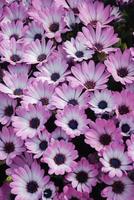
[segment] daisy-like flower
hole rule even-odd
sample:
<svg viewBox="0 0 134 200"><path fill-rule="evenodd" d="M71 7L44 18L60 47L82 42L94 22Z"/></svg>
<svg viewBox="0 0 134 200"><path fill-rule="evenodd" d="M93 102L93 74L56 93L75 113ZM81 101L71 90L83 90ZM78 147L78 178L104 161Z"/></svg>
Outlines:
<svg viewBox="0 0 134 200"><path fill-rule="evenodd" d="M44 153L48 146L50 142L50 138L51 138L49 133L46 131L41 131L43 132L39 132L38 135L37 135L32 138L26 140L25 144L28 150L28 153L32 153L34 154L34 158L36 159L41 157Z"/></svg>
<svg viewBox="0 0 134 200"><path fill-rule="evenodd" d="M78 16L75 15L73 11L68 11L66 14L64 19L68 28L71 30L72 30L76 27L77 27L80 22L80 18L79 20Z"/></svg>
<svg viewBox="0 0 134 200"><path fill-rule="evenodd" d="M102 2L96 1L92 2L94 1L87 1L86 3L86 1L79 4L79 16L81 20L86 26L90 24L91 26L96 27L97 22L99 22L103 27L110 23L114 18L114 16L111 16L111 9L110 5L109 5L105 7L104 8L104 3Z"/></svg>
<svg viewBox="0 0 134 200"><path fill-rule="evenodd" d="M108 200L127 200L125 199L133 200L133 194L134 186L132 181L126 176L125 175L119 178L118 177L110 178L110 177L106 175L103 179L104 183L107 184L107 187L104 188L101 193L102 197L106 198Z"/></svg>
<svg viewBox="0 0 134 200"><path fill-rule="evenodd" d="M134 116L131 114L125 114L127 115L120 116L119 119L119 127L122 135L127 137L134 133Z"/></svg>
<svg viewBox="0 0 134 200"><path fill-rule="evenodd" d="M27 86L27 87L24 92L22 104L24 104L26 106L31 103L32 104L36 104L41 101L42 105L49 107L47 108L52 108L52 96L54 92L55 87L54 86L53 84L48 84L48 82L46 81L44 82L40 80L36 79L32 80L34 81L30 81L28 85Z"/></svg>
<svg viewBox="0 0 134 200"><path fill-rule="evenodd" d="M10 183L11 189L12 187L11 192L16 195L17 195L16 199L21 199L26 200L31 199L36 200L42 197L41 196L41 195L43 187L48 183L49 179L49 177L47 176L44 177L44 170L41 170L40 166L34 161L30 167L27 165L23 166L25 167L20 167L16 169L14 173L13 172L12 177L13 181Z"/></svg>
<svg viewBox="0 0 134 200"><path fill-rule="evenodd" d="M56 188L53 182L50 181L50 182L46 184L42 191L42 200L52 200L56 195Z"/></svg>
<svg viewBox="0 0 134 200"><path fill-rule="evenodd" d="M10 6L6 6L5 8L4 15L4 21L6 22L10 21L14 21L16 22L17 20L24 21L26 19L27 15L27 11L26 6L24 6L20 1L19 5L17 2L12 2L14 3L10 4Z"/></svg>
<svg viewBox="0 0 134 200"><path fill-rule="evenodd" d="M24 47L23 49L22 44L18 43L17 42L14 37L9 40L11 41L3 40L0 45L0 50L2 55L1 60L4 61L8 62L13 65L18 64L16 63L21 63L23 58L24 51Z"/></svg>
<svg viewBox="0 0 134 200"><path fill-rule="evenodd" d="M98 175L98 171L94 168L94 166L89 164L89 163L85 158L81 158L81 159L77 164L77 165L73 170L72 172L67 174L66 179L71 182L72 186L72 187L77 189L77 191L82 192L88 192L88 193L92 190L92 186L95 186L97 182L97 180L96 176Z"/></svg>
<svg viewBox="0 0 134 200"><path fill-rule="evenodd" d="M100 162L101 162L103 166L102 167L102 172L108 173L111 178L115 176L120 177L124 174L122 173L126 173L126 171L131 169L131 167L130 165L132 161L129 158L127 154L128 153L124 151L124 145L122 144L116 143L112 143L111 145L106 148L106 149L101 151L102 157L100 158Z"/></svg>
<svg viewBox="0 0 134 200"><path fill-rule="evenodd" d="M126 90L124 90L120 93L118 93L118 92L114 94L114 98L113 96L115 102L116 108L116 112L117 116L119 116L128 114L133 113L134 109L134 95L133 93Z"/></svg>
<svg viewBox="0 0 134 200"><path fill-rule="evenodd" d="M75 160L78 156L78 154L76 150L75 151L75 146L71 143L67 142L63 140L60 141L56 140L58 141L54 141L51 143L50 144L44 153L42 160L42 162L46 162L49 166L49 174L51 174L55 173L57 175L62 175L66 173L64 172L71 172L73 168L77 163L76 164Z"/></svg>
<svg viewBox="0 0 134 200"><path fill-rule="evenodd" d="M90 199L89 199L89 195L87 195L87 193L80 192L75 189L70 185L69 186L65 186L64 189L64 194L63 192L64 200L68 199L69 200L74 200L72 199L77 200L92 200Z"/></svg>
<svg viewBox="0 0 134 200"><path fill-rule="evenodd" d="M61 33L64 33L67 29L65 28L66 24L64 20L65 11L64 10L62 7L50 6L52 7L46 7L46 8L39 11L36 11L39 13L35 14L36 13L31 11L30 14L33 18L35 18L38 22L42 24L45 30L45 33L48 38L54 38L59 42L61 42Z"/></svg>
<svg viewBox="0 0 134 200"><path fill-rule="evenodd" d="M134 135L131 135L131 137L129 141L128 139L126 143L127 143L128 152L127 152L129 157L134 161L134 150L133 152L134 146Z"/></svg>
<svg viewBox="0 0 134 200"><path fill-rule="evenodd" d="M76 61L81 62L83 60L87 60L91 58L92 58L92 53L93 55L94 51L90 49L79 41L80 40L74 39L72 37L71 41L67 41L64 43L65 47L64 48L68 55L67 56L67 57L75 59L73 60Z"/></svg>
<svg viewBox="0 0 134 200"><path fill-rule="evenodd" d="M15 40L20 42L23 36L24 36L25 30L23 27L23 22L21 21L17 21L16 24L13 20L12 22L4 23L1 25L1 30L0 35L2 38L2 39L6 40L10 40L11 38L15 38Z"/></svg>
<svg viewBox="0 0 134 200"><path fill-rule="evenodd" d="M43 66L37 67L39 71L40 72L35 72L34 75L40 80L44 81L48 81L48 83L53 83L55 85L59 84L60 82L64 82L66 77L70 72L71 71L67 71L68 65L65 59L63 59L61 55L58 54L60 53L53 55L49 61Z"/></svg>
<svg viewBox="0 0 134 200"><path fill-rule="evenodd" d="M119 131L120 130L117 130L115 125L113 121L113 120L96 119L96 123L92 122L90 125L91 128L89 130L86 134L85 136L86 136L85 142L90 145L98 151L99 151L105 148L109 145L115 141L121 141L121 135Z"/></svg>
<svg viewBox="0 0 134 200"><path fill-rule="evenodd" d="M41 104L34 105L30 104L29 104L27 108L22 106L19 107L16 111L17 116L12 117L12 124L16 133L17 136L23 138L21 139L31 138L35 136L37 134L44 129L44 125L47 121L50 116L49 110L48 112Z"/></svg>
<svg viewBox="0 0 134 200"><path fill-rule="evenodd" d="M3 78L4 84L2 83L0 83L0 91L6 94L7 94L13 98L18 98L16 97L20 98L23 94L23 90L26 88L27 84L28 78L27 74L18 74L6 73L5 71L5 74Z"/></svg>
<svg viewBox="0 0 134 200"><path fill-rule="evenodd" d="M91 95L89 103L92 110L97 114L110 113L115 110L115 105L116 105L114 100L112 92L108 90L103 90L101 91L96 91Z"/></svg>
<svg viewBox="0 0 134 200"><path fill-rule="evenodd" d="M23 145L23 141L16 136L15 132L14 132L12 127L3 127L2 132L0 132L0 160L6 160L6 163L7 165L11 163L13 158L17 157L16 156L21 154L25 149Z"/></svg>
<svg viewBox="0 0 134 200"><path fill-rule="evenodd" d="M2 93L0 93L0 123L4 125L7 124L7 125L10 124L12 117L15 113L15 109L17 105L17 101L9 97L9 96Z"/></svg>
<svg viewBox="0 0 134 200"><path fill-rule="evenodd" d="M55 124L63 129L69 136L73 138L74 137L81 135L79 134L83 134L88 130L87 123L88 125L88 120L85 113L83 112L85 111L78 106L69 105L65 107L63 111L58 111L57 116L56 114L57 121L56 119Z"/></svg>
<svg viewBox="0 0 134 200"><path fill-rule="evenodd" d="M63 85L56 88L55 93L52 98L52 104L58 108L59 109L64 109L65 106L69 104L74 105L74 106L78 105L83 108L87 107L89 100L89 94L87 92L83 92L83 87L79 86L76 88L71 87L70 85L64 84Z"/></svg>
<svg viewBox="0 0 134 200"><path fill-rule="evenodd" d="M23 63L19 64L21 63L14 65L8 65L8 71L5 70L3 73L5 76L16 75L14 74L18 75L21 74L25 75L26 74L27 76L30 70L31 66Z"/></svg>
<svg viewBox="0 0 134 200"><path fill-rule="evenodd" d="M40 41L39 39L36 39L36 40L25 46L24 59L22 60L28 64L36 64L44 62L46 62L48 58L51 54L52 53L54 48L53 46L53 42L49 40L46 44L45 38Z"/></svg>
<svg viewBox="0 0 134 200"><path fill-rule="evenodd" d="M112 75L115 80L115 81L120 82L125 85L127 83L131 84L134 80L134 61L132 61L132 58L131 53L129 49L127 49L122 53L120 49L119 49L114 53L110 54L106 61L105 62L106 67L107 65L107 69Z"/></svg>
<svg viewBox="0 0 134 200"><path fill-rule="evenodd" d="M30 44L31 42L36 40L37 39L41 41L44 36L44 30L41 24L38 23L34 21L32 21L31 24L30 23L27 27L27 31L26 29L25 35L23 41L25 44Z"/></svg>
<svg viewBox="0 0 134 200"><path fill-rule="evenodd" d="M114 33L114 30L112 26L108 27L102 28L102 26L98 23L97 22L96 29L93 29L93 27L89 25L88 28L84 27L83 26L82 32L79 32L77 37L79 41L83 43L85 45L94 50L98 52L102 52L108 54L108 53L116 50L116 48L110 47L119 41L119 37L118 39L117 34Z"/></svg>
<svg viewBox="0 0 134 200"><path fill-rule="evenodd" d="M51 136L51 140L63 140L68 141L69 140L69 136L67 135L65 131L58 127L52 132Z"/></svg>
<svg viewBox="0 0 134 200"><path fill-rule="evenodd" d="M73 76L69 76L67 79L67 80L72 83L70 84L74 87L79 87L77 86L81 85L85 88L90 91L93 91L99 89L105 89L107 87L106 84L108 80L109 74L110 73L105 72L105 65L100 63L96 65L95 64L93 60L92 60L88 62L89 63L85 62L85 61L80 64L76 64L78 65L72 67L71 70L74 77Z"/></svg>

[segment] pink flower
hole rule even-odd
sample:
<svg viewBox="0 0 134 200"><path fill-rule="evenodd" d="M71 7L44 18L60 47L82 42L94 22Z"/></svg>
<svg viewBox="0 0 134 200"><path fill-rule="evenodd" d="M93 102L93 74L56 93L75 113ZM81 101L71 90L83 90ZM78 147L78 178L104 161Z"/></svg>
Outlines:
<svg viewBox="0 0 134 200"><path fill-rule="evenodd" d="M69 105L65 107L63 111L58 111L57 115L56 116L57 120L55 122L56 125L60 127L65 131L66 131L66 134L73 138L74 137L81 135L79 134L83 134L88 130L87 123L88 125L88 120L85 113L83 109L79 108L79 106L77 106Z"/></svg>
<svg viewBox="0 0 134 200"><path fill-rule="evenodd" d="M116 129L116 127L113 121L113 120L96 119L96 121L95 123L93 122L90 123L90 127L91 127L88 132L87 132L85 136L86 136L85 142L90 145L98 151L99 151L106 148L109 145L114 142L118 140L119 142L123 141L121 139L121 135L118 129Z"/></svg>
<svg viewBox="0 0 134 200"><path fill-rule="evenodd" d="M29 104L27 108L23 106L20 106L16 111L17 116L14 116L12 119L12 124L16 133L17 136L23 138L21 139L32 138L37 134L44 129L44 125L47 121L50 116L50 114L48 110L47 110L40 104L35 105Z"/></svg>
<svg viewBox="0 0 134 200"><path fill-rule="evenodd" d="M13 130L13 128L11 127L5 128L7 127L3 127L2 132L0 132L0 160L6 160L7 165L12 163L12 159L16 157L16 156L21 154L21 153L25 151L25 149L23 145L23 141L19 138L18 138Z"/></svg>
<svg viewBox="0 0 134 200"><path fill-rule="evenodd" d="M72 187L77 189L77 191L82 192L88 192L88 193L92 190L92 186L95 186L97 182L96 175L97 177L98 172L94 167L94 166L89 164L87 160L85 158L81 158L81 159L77 164L77 165L73 170L72 172L67 174L66 179L71 182L72 186Z"/></svg>
<svg viewBox="0 0 134 200"><path fill-rule="evenodd" d="M79 32L78 35L78 40L82 42L85 45L94 50L98 52L103 52L107 54L112 51L114 51L117 49L112 47L110 47L119 41L119 37L118 39L117 34L114 33L114 31L113 27L109 26L111 27L102 28L102 27L98 22L95 29L94 30L92 26L88 26L88 28L84 27L83 27L82 31L84 32Z"/></svg>
<svg viewBox="0 0 134 200"><path fill-rule="evenodd" d="M122 174L127 172L126 171L131 169L133 167L130 165L132 161L129 158L127 154L128 153L124 151L124 145L122 144L117 143L113 143L104 150L102 150L102 158L101 156L100 160L103 166L102 167L102 172L108 173L111 178L116 177L114 176L121 177L124 175Z"/></svg>
<svg viewBox="0 0 134 200"><path fill-rule="evenodd" d="M50 200L55 198L57 192L56 191L56 187L53 182L52 183L51 181L47 183L44 187L42 191L42 200Z"/></svg>
<svg viewBox="0 0 134 200"><path fill-rule="evenodd" d="M132 60L131 53L129 49L127 49L122 53L120 49L119 49L114 53L110 54L108 58L105 62L107 69L112 75L115 80L115 81L119 82L118 81L125 85L127 83L131 84L134 80L134 62Z"/></svg>
<svg viewBox="0 0 134 200"><path fill-rule="evenodd" d="M125 114L127 115L123 115L119 116L118 121L119 119L119 127L122 135L126 137L127 137L134 133L134 118L133 114Z"/></svg>
<svg viewBox="0 0 134 200"><path fill-rule="evenodd" d="M51 143L50 144L44 153L42 160L42 162L46 162L49 166L49 174L51 174L55 173L57 175L62 175L66 173L64 172L71 172L73 167L76 165L75 159L78 157L77 151L75 150L75 146L71 143L69 143L63 140L59 141L55 141Z"/></svg>
<svg viewBox="0 0 134 200"><path fill-rule="evenodd" d="M81 85L85 88L90 91L93 91L97 89L105 89L107 87L106 84L108 80L109 74L110 73L105 72L105 65L100 63L99 62L96 66L93 60L92 60L88 62L89 63L85 62L85 61L80 64L76 64L78 65L72 67L71 70L74 77L72 76L70 76L66 79L70 82L73 87L79 87L77 86Z"/></svg>

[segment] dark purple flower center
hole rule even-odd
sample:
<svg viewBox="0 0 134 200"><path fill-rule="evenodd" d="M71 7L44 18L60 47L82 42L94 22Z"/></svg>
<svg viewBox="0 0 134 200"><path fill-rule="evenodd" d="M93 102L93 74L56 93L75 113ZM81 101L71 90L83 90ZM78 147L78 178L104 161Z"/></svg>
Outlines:
<svg viewBox="0 0 134 200"><path fill-rule="evenodd" d="M99 43L95 43L94 47L99 51L102 51L103 47L103 45Z"/></svg>
<svg viewBox="0 0 134 200"><path fill-rule="evenodd" d="M85 171L81 171L77 173L76 178L77 179L79 183L86 183L88 179L88 175Z"/></svg>
<svg viewBox="0 0 134 200"><path fill-rule="evenodd" d="M39 147L42 151L46 150L47 146L48 148L48 142L44 140L45 141L41 141L40 145L39 143Z"/></svg>
<svg viewBox="0 0 134 200"><path fill-rule="evenodd" d="M46 59L46 55L44 54L42 54L37 57L37 61L41 62L45 60Z"/></svg>
<svg viewBox="0 0 134 200"><path fill-rule="evenodd" d="M38 128L40 124L40 120L36 117L31 119L29 124L31 128L36 129Z"/></svg>
<svg viewBox="0 0 134 200"><path fill-rule="evenodd" d="M6 144L5 142L4 151L8 154L14 152L15 148L15 147L13 142L7 142Z"/></svg>
<svg viewBox="0 0 134 200"><path fill-rule="evenodd" d="M77 121L72 119L72 120L69 121L68 126L72 129L74 130L78 128L78 122Z"/></svg>
<svg viewBox="0 0 134 200"><path fill-rule="evenodd" d="M30 181L27 185L26 187L28 192L31 193L36 193L38 189L39 186L38 185L36 181Z"/></svg>
<svg viewBox="0 0 134 200"><path fill-rule="evenodd" d="M125 188L124 182L123 184L121 181L115 181L112 186L112 191L117 194L119 194L123 193L123 192Z"/></svg>
<svg viewBox="0 0 134 200"><path fill-rule="evenodd" d="M99 102L98 106L100 109L104 109L107 108L107 102L103 100Z"/></svg>
<svg viewBox="0 0 134 200"><path fill-rule="evenodd" d="M66 159L65 160L65 155L64 155L60 153L58 154L56 154L55 158L54 156L54 160L57 165L61 165L64 164Z"/></svg>
<svg viewBox="0 0 134 200"><path fill-rule="evenodd" d="M6 116L11 117L13 115L14 109L13 111L13 106L12 105L8 105L5 109L4 112Z"/></svg>
<svg viewBox="0 0 134 200"><path fill-rule="evenodd" d="M109 145L111 141L111 136L110 135L105 133L106 134L102 134L99 139L100 143L104 145Z"/></svg>
<svg viewBox="0 0 134 200"><path fill-rule="evenodd" d="M23 95L23 90L20 88L18 88L14 90L14 95L21 96L19 95Z"/></svg>
<svg viewBox="0 0 134 200"><path fill-rule="evenodd" d="M94 89L94 88L96 84L92 81L88 81L83 85L88 89Z"/></svg>
<svg viewBox="0 0 134 200"><path fill-rule="evenodd" d="M52 194L52 190L50 189L46 189L45 191L44 189L43 196L46 198L51 198Z"/></svg>
<svg viewBox="0 0 134 200"><path fill-rule="evenodd" d="M70 99L68 102L68 104L75 105L73 106L78 105L78 103L76 99Z"/></svg>
<svg viewBox="0 0 134 200"><path fill-rule="evenodd" d="M72 197L68 200L80 200L78 198L73 196L74 197Z"/></svg>
<svg viewBox="0 0 134 200"><path fill-rule="evenodd" d="M10 58L13 62L17 62L21 60L20 56L16 54L12 55Z"/></svg>
<svg viewBox="0 0 134 200"><path fill-rule="evenodd" d="M58 31L59 29L59 23L54 23L50 25L49 30L54 33Z"/></svg>
<svg viewBox="0 0 134 200"><path fill-rule="evenodd" d="M49 99L44 97L45 98L41 98L40 100L42 103L42 105L48 105L49 103Z"/></svg>
<svg viewBox="0 0 134 200"><path fill-rule="evenodd" d="M83 57L84 53L82 51L78 51L74 54L79 58Z"/></svg>
<svg viewBox="0 0 134 200"><path fill-rule="evenodd" d="M121 107L120 105L118 109L120 114L121 115L129 113L129 108L125 105L121 105Z"/></svg>
<svg viewBox="0 0 134 200"><path fill-rule="evenodd" d="M79 11L77 7L75 7L71 10L73 10L74 14L79 14Z"/></svg>
<svg viewBox="0 0 134 200"><path fill-rule="evenodd" d="M51 76L51 80L55 82L60 78L60 74L55 72L55 74L54 72Z"/></svg>
<svg viewBox="0 0 134 200"><path fill-rule="evenodd" d="M17 41L19 38L17 34L12 34L10 37L10 39L13 38Z"/></svg>
<svg viewBox="0 0 134 200"><path fill-rule="evenodd" d="M128 71L127 68L123 67L125 68L121 68L117 70L118 77L119 76L122 78L126 77L128 75Z"/></svg>
<svg viewBox="0 0 134 200"><path fill-rule="evenodd" d="M127 124L122 124L121 128L122 132L126 133L130 131L130 126Z"/></svg>
<svg viewBox="0 0 134 200"><path fill-rule="evenodd" d="M115 158L111 158L110 161L110 163L111 167L116 168L120 168L121 164L121 161L119 159Z"/></svg>
<svg viewBox="0 0 134 200"><path fill-rule="evenodd" d="M34 40L38 39L39 40L41 41L42 38L42 34L38 33L34 36Z"/></svg>

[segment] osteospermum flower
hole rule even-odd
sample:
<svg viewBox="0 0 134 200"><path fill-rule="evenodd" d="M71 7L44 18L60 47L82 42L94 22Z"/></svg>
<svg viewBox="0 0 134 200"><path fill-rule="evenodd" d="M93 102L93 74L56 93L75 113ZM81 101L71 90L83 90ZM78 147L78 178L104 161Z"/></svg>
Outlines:
<svg viewBox="0 0 134 200"><path fill-rule="evenodd" d="M134 118L133 114L125 114L127 115L120 116L119 119L119 127L122 135L127 137L134 133Z"/></svg>
<svg viewBox="0 0 134 200"><path fill-rule="evenodd" d="M2 39L6 40L10 40L11 38L15 38L15 40L20 42L23 36L24 36L25 30L23 27L23 23L20 21L15 22L17 23L13 22L3 23L1 26L1 30L0 35L2 38Z"/></svg>
<svg viewBox="0 0 134 200"><path fill-rule="evenodd" d="M99 151L105 148L112 143L118 140L120 143L121 141L121 135L119 131L120 130L117 130L115 125L113 121L113 120L96 119L95 124L94 122L90 123L90 127L91 127L87 133L85 134L86 138L85 142L90 145L98 151Z"/></svg>
<svg viewBox="0 0 134 200"><path fill-rule="evenodd" d="M80 158L82 159L77 163L77 165L73 170L72 172L67 174L66 179L71 182L72 186L72 187L77 189L77 191L82 192L88 192L88 193L92 190L92 186L95 186L97 182L96 176L98 175L98 171L93 167L95 166L90 165L88 161L84 158Z"/></svg>
<svg viewBox="0 0 134 200"><path fill-rule="evenodd" d="M101 162L103 166L102 167L102 171L106 173L107 172L111 178L115 176L120 177L126 172L126 171L131 169L131 165L130 165L132 161L129 158L127 154L128 153L124 151L124 145L122 144L117 143L113 143L104 150L102 152L102 157L100 158L100 162Z"/></svg>
<svg viewBox="0 0 134 200"><path fill-rule="evenodd" d="M36 159L41 157L44 153L48 146L50 142L50 134L46 131L41 131L43 132L39 132L38 135L37 135L32 138L26 140L25 144L27 148L29 153L33 153L34 154L34 158Z"/></svg>
<svg viewBox="0 0 134 200"><path fill-rule="evenodd" d="M91 58L92 58L92 53L93 55L94 51L90 49L79 41L78 40L74 40L72 37L71 41L67 41L64 43L65 47L64 49L65 49L68 55L66 56L74 59L74 61L82 62L80 61L84 60L87 60Z"/></svg>
<svg viewBox="0 0 134 200"><path fill-rule="evenodd" d="M44 129L44 122L45 124L50 116L50 114L48 110L47 110L40 104L35 105L29 104L27 108L22 106L19 107L16 111L17 116L14 116L12 119L12 124L16 133L16 135L22 138L22 139L31 138L33 137L42 130Z"/></svg>
<svg viewBox="0 0 134 200"><path fill-rule="evenodd" d="M87 105L89 101L89 94L87 92L83 92L83 87L79 86L76 88L74 88L69 85L63 84L63 85L56 88L55 93L52 98L52 104L56 106L56 107L60 109L64 109L65 106L70 104L76 106L74 105L78 105L83 108L86 107L87 107Z"/></svg>
<svg viewBox="0 0 134 200"><path fill-rule="evenodd" d="M15 38L11 38L10 41L4 40L1 42L0 46L0 50L2 55L1 60L4 61L8 62L13 65L18 64L16 63L21 63L23 58L24 50L21 44L16 42Z"/></svg>
<svg viewBox="0 0 134 200"><path fill-rule="evenodd" d="M96 91L91 95L89 103L92 110L97 114L110 113L115 110L115 105L116 105L111 91L107 90L104 90L100 91Z"/></svg>
<svg viewBox="0 0 134 200"><path fill-rule="evenodd" d="M19 63L15 65L8 65L8 71L4 70L3 73L5 76L11 76L14 75L12 76L22 74L25 76L26 74L28 76L31 66L23 63Z"/></svg>
<svg viewBox="0 0 134 200"><path fill-rule="evenodd" d="M42 200L49 200L53 199L56 195L56 188L53 182L50 181L50 182L46 184L42 191Z"/></svg>
<svg viewBox="0 0 134 200"><path fill-rule="evenodd" d="M51 103L52 105L52 96L54 92L55 87L54 86L53 84L48 84L48 82L46 81L44 82L40 80L36 79L32 80L34 81L30 81L27 87L24 92L22 104L24 104L26 106L31 103L32 104L37 104L39 102L43 103L41 104L48 107L49 108L53 107L52 106Z"/></svg>
<svg viewBox="0 0 134 200"><path fill-rule="evenodd" d="M56 125L60 127L71 137L79 136L80 134L84 134L87 129L88 129L87 124L88 124L88 120L85 113L84 114L84 110L79 108L79 106L77 106L69 105L65 107L63 111L58 111L57 115L56 116L57 120L55 121Z"/></svg>
<svg viewBox="0 0 134 200"><path fill-rule="evenodd" d="M30 15L34 18L40 23L41 23L45 30L45 33L48 38L54 38L59 42L61 42L61 33L64 33L66 30L65 26L66 26L64 19L64 13L65 13L63 8L61 7L57 7L52 5L51 7L46 7L46 8L36 12L38 13L35 16L35 12L30 12Z"/></svg>
<svg viewBox="0 0 134 200"><path fill-rule="evenodd" d="M120 93L118 93L118 92L114 94L114 99L116 107L116 112L117 116L120 116L128 114L133 113L134 109L134 95L133 93L126 90L124 90Z"/></svg>
<svg viewBox="0 0 134 200"><path fill-rule="evenodd" d="M12 187L11 192L16 195L17 195L17 198L20 199L26 200L29 199L37 200L37 199L41 198L41 192L44 186L48 183L49 179L49 177L47 176L44 177L44 170L41 170L40 166L38 165L36 161L34 161L30 167L27 165L23 166L25 167L20 167L16 169L14 173L13 172L12 177L13 181L10 183L11 189Z"/></svg>
<svg viewBox="0 0 134 200"><path fill-rule="evenodd" d="M64 172L71 172L73 167L76 165L75 159L78 157L78 154L76 150L75 151L75 146L71 143L69 143L63 140L59 141L55 141L51 143L50 144L44 153L42 160L42 162L46 162L49 166L49 174L53 174L55 173L57 175L62 175L66 173Z"/></svg>
<svg viewBox="0 0 134 200"><path fill-rule="evenodd" d="M105 89L107 87L106 84L108 80L109 74L110 73L105 72L105 65L100 63L96 65L95 64L93 60L92 60L87 63L88 62L84 62L86 61L82 62L82 64L77 64L77 65L72 67L71 69L72 73L75 76L70 76L66 79L72 83L70 84L74 87L79 87L77 86L81 85L85 88L90 91L93 91L97 89Z"/></svg>
<svg viewBox="0 0 134 200"><path fill-rule="evenodd" d="M11 160L16 157L16 156L21 154L25 149L23 145L23 141L16 136L15 132L14 132L12 127L7 127L9 128L3 127L2 132L0 132L0 160L6 160L6 163L9 164L13 161Z"/></svg>
<svg viewBox="0 0 134 200"><path fill-rule="evenodd" d="M90 24L91 26L96 27L97 22L98 22L102 25L100 26L105 26L111 22L114 18L115 17L111 16L111 9L110 5L109 5L105 7L104 8L104 3L102 2L97 1L93 2L92 1L88 2L90 1L85 2L87 1L83 2L79 5L79 16L82 21L86 26Z"/></svg>
<svg viewBox="0 0 134 200"><path fill-rule="evenodd" d="M2 93L0 93L0 123L4 125L6 124L8 125L11 121L12 116L15 114L15 109L17 105L17 104L16 100L13 99L9 97L9 96Z"/></svg>
<svg viewBox="0 0 134 200"><path fill-rule="evenodd" d="M51 54L54 48L53 47L53 42L49 40L46 44L45 38L40 41L39 39L36 39L36 40L25 46L24 59L22 60L28 64L36 64L44 62L46 62L48 58Z"/></svg>
<svg viewBox="0 0 134 200"><path fill-rule="evenodd" d="M56 55L53 55L51 59L49 59L48 63L45 64L45 66L38 67L39 72L35 72L35 75L39 80L46 81L47 79L48 83L52 83L56 85L60 83L60 82L64 82L66 77L70 72L69 69L67 72L68 65L66 61L67 60L65 60L58 54L54 54Z"/></svg>
<svg viewBox="0 0 134 200"><path fill-rule="evenodd" d="M102 28L102 26L98 23L97 22L96 29L93 29L93 27L89 25L88 28L84 27L83 26L82 32L79 32L78 35L78 40L82 42L85 45L94 50L98 52L103 52L107 54L112 51L116 51L114 50L116 49L111 46L113 45L119 41L119 37L118 39L117 34L114 33L114 31L113 27L110 27Z"/></svg>
<svg viewBox="0 0 134 200"><path fill-rule="evenodd" d="M65 131L58 127L52 132L51 136L51 140L63 140L68 141L69 140L69 136L67 135Z"/></svg>
<svg viewBox="0 0 134 200"><path fill-rule="evenodd" d="M72 10L70 12L69 10L66 14L64 19L68 28L71 30L73 30L76 26L77 28L80 22L80 18L79 20L78 16L76 16Z"/></svg>
<svg viewBox="0 0 134 200"><path fill-rule="evenodd" d="M133 200L133 193L134 187L133 183L128 177L124 175L125 176L123 176L119 178L117 177L111 178L107 176L106 175L103 179L104 182L107 186L103 189L101 193L102 197L107 198L109 200L121 200L119 199L123 200L130 199L128 200Z"/></svg>
<svg viewBox="0 0 134 200"><path fill-rule="evenodd" d="M20 74L22 73L18 74L6 73L5 74L3 78L4 84L2 83L0 83L0 91L6 94L7 94L13 98L21 97L23 94L23 90L26 88L27 84L28 78L27 74Z"/></svg>
<svg viewBox="0 0 134 200"><path fill-rule="evenodd" d="M131 53L129 49L127 49L122 53L120 49L114 53L109 55L109 56L105 62L107 69L112 75L115 80L115 81L119 82L118 81L125 85L127 83L131 84L134 80L134 61L132 61Z"/></svg>

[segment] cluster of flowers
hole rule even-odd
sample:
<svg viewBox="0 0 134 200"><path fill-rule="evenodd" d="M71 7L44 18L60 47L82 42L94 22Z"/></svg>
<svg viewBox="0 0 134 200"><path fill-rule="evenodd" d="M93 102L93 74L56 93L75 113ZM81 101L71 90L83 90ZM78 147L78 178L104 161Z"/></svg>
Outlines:
<svg viewBox="0 0 134 200"><path fill-rule="evenodd" d="M0 166L6 165L6 171L7 179L1 184L0 191L0 200L94 200L93 191L99 184L103 185L99 199L115 200L133 200L134 182L134 90L134 48L126 48L122 50L118 46L120 39L117 32L114 28L114 24L119 23L124 19L119 7L126 6L133 1L123 0L116 0L116 6L105 4L105 1L91 0L23 0L19 1L9 0L0 0L0 7L0 83L0 121L1 125L0 138Z"/></svg>

